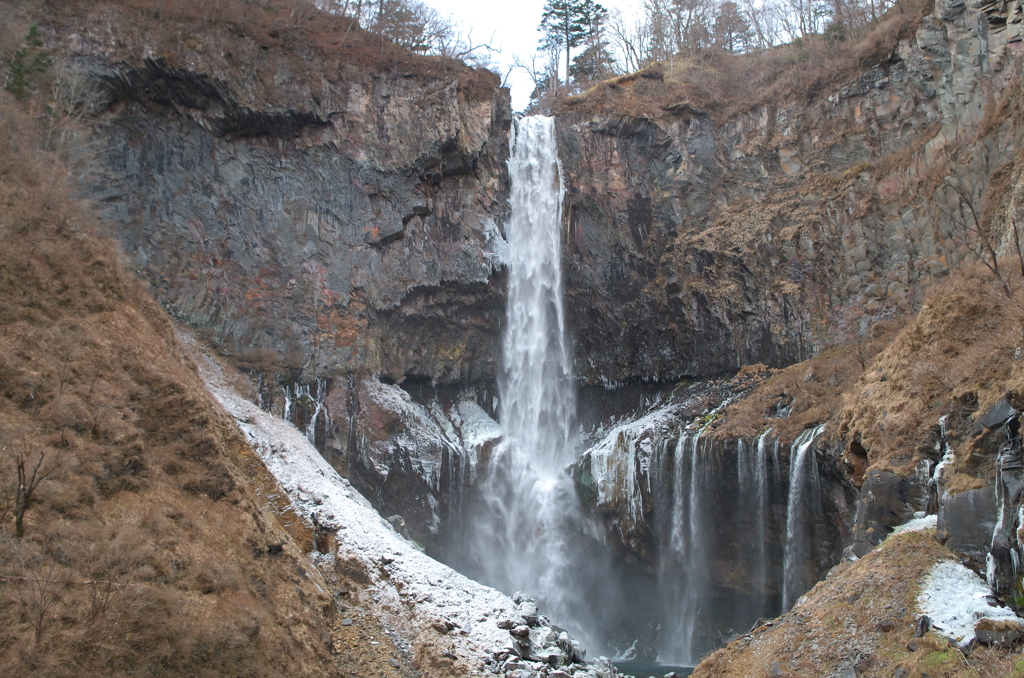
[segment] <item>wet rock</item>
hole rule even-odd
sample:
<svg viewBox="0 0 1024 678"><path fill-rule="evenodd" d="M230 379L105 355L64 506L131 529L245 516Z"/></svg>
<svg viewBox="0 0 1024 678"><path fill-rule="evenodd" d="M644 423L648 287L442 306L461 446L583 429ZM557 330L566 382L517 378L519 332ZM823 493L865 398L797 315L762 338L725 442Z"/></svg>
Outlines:
<svg viewBox="0 0 1024 678"><path fill-rule="evenodd" d="M976 418L972 428L972 434L976 434L981 432L985 429L995 428L1004 424L1017 414L1017 410L1004 398L1003 398Z"/></svg>
<svg viewBox="0 0 1024 678"><path fill-rule="evenodd" d="M868 472L860 491L854 524L854 542L852 550L857 557L863 557L885 539L895 526L901 525L914 517L915 511L920 510L927 501L927 494L911 479L886 470L875 469Z"/></svg>
<svg viewBox="0 0 1024 678"><path fill-rule="evenodd" d="M982 618L975 623L974 628L977 640L980 644L992 646L1012 647L1024 639L1024 623L1015 620Z"/></svg>
<svg viewBox="0 0 1024 678"><path fill-rule="evenodd" d="M531 658L547 664L551 666L561 666L570 663L566 654L562 649L556 646L550 646L532 654Z"/></svg>
<svg viewBox="0 0 1024 678"><path fill-rule="evenodd" d="M952 494L947 491L940 497L936 532L947 536L944 546L970 559L980 568L985 563L989 545L997 517L996 493L994 487L990 486Z"/></svg>

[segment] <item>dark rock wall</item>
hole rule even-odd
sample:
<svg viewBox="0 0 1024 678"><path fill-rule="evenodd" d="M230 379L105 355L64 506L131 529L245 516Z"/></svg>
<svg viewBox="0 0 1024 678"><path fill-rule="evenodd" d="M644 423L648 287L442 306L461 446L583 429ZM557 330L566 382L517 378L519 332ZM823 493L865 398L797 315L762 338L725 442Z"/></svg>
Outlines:
<svg viewBox="0 0 1024 678"><path fill-rule="evenodd" d="M447 384L493 379L499 350L498 328L503 313L502 228L507 205L508 97L494 86L487 96L462 91L457 77L409 77L401 72L370 73L321 93L315 106L302 102L289 109L250 110L237 101L231 84L149 59L135 68L89 59L90 76L102 83L110 103L99 130L103 149L91 184L136 268L151 280L155 293L173 315L232 353L272 350L289 368L302 371L304 380L350 372L378 373L397 379L417 375Z"/></svg>
<svg viewBox="0 0 1024 678"><path fill-rule="evenodd" d="M921 288L969 259L966 204L1000 210L1007 194L991 190L1013 167L1023 131L1014 113L1022 50L1019 2L979 9L956 0L940 0L914 36L856 80L807 100L763 107L723 124L683 102L643 118L565 112L558 116L559 151L566 181L564 237L567 297L577 344L577 373L590 384L710 376L756 362L782 366L811 356L861 321L913 308Z"/></svg>

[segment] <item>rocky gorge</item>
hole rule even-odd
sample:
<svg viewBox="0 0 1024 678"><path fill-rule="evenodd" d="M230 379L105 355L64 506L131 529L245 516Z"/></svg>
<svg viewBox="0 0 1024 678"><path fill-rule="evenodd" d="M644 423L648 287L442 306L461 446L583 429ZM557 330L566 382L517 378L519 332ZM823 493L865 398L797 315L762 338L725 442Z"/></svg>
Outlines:
<svg viewBox="0 0 1024 678"><path fill-rule="evenodd" d="M695 662L763 619L785 612L833 567L870 556L894 528L921 514L937 514L937 537L1013 606L1020 604L1022 474L1019 429L1019 340L1012 331L1021 294L1006 267L994 278L976 262L1020 253L1015 237L1021 202L1021 4L942 1L900 8L903 30L844 79L828 81L812 97L781 97L729 111L689 94L658 64L560 103L553 112L563 189L561 235L564 294L579 402L575 460L566 468L580 511L570 544L594 569L579 572L580 586L593 594L574 613L594 623L571 631L588 639L591 654ZM463 537L502 439L499 395L508 270L510 128L514 123L507 92L490 72L396 57L370 66L303 47L301 31L215 34L168 47L155 33L121 31L116 7L42 29L90 92L90 135L98 149L83 165L79 187L114 229L128 262L168 313L252 378L251 400L292 422L403 538L472 575L481 561ZM562 668L582 657L562 630L519 609L497 622L513 644L487 656L489 671L547 672L552 647ZM957 283L972 265L988 283Z"/></svg>

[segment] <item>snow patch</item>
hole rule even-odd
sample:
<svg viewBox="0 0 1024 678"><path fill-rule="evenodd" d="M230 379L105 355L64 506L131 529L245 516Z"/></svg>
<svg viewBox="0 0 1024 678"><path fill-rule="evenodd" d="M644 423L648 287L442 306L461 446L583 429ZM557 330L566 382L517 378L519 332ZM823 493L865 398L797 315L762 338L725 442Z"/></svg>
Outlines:
<svg viewBox="0 0 1024 678"><path fill-rule="evenodd" d="M487 443L498 440L502 435L502 430L499 424L487 414L485 410L475 402L470 400L461 400L455 408L458 418L457 422L463 443L468 450L480 451Z"/></svg>
<svg viewBox="0 0 1024 678"><path fill-rule="evenodd" d="M991 589L978 575L959 563L952 561L942 561L935 564L925 579L918 601L921 612L931 617L933 627L962 646L971 642L975 637L974 625L979 619L986 618L998 620L1003 619L1021 621L1009 608L995 605Z"/></svg>
<svg viewBox="0 0 1024 678"><path fill-rule="evenodd" d="M281 483L299 514L312 523L337 529L338 559L354 559L362 564L371 582L366 589L375 602L375 613L412 643L419 632L438 619L450 621L462 630L449 636L464 652L482 657L490 650L509 645L509 632L498 628L498 620L511 617L516 609L511 599L497 591L473 581L418 551L411 542L401 537L371 506L369 502L331 467L296 427L247 401L230 386L219 365L203 354L192 337L180 334L179 341L192 348L193 358L210 392L234 418L272 474ZM401 396L402 390L382 385L374 395L398 408L416 411L416 406Z"/></svg>
<svg viewBox="0 0 1024 678"><path fill-rule="evenodd" d="M894 528L889 536L906 532L932 530L936 528L937 524L937 515L933 514L922 517L916 518Z"/></svg>

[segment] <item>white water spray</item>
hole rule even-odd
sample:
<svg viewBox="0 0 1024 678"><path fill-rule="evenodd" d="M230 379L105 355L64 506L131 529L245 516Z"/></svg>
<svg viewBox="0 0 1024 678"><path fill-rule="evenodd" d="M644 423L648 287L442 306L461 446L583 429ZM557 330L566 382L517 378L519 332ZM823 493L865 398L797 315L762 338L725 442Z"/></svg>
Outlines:
<svg viewBox="0 0 1024 678"><path fill-rule="evenodd" d="M499 408L503 437L481 486L488 509L475 523L475 541L485 582L510 593L519 590L538 597L542 609L556 619L568 621L570 598L575 592L567 536L578 521L574 489L565 468L574 460L571 439L575 416L575 396L571 349L567 338L561 288L561 217L562 189L553 118L531 117L520 120L513 131L512 153L509 165L511 180L511 220L507 229L509 245L509 283Z"/></svg>

